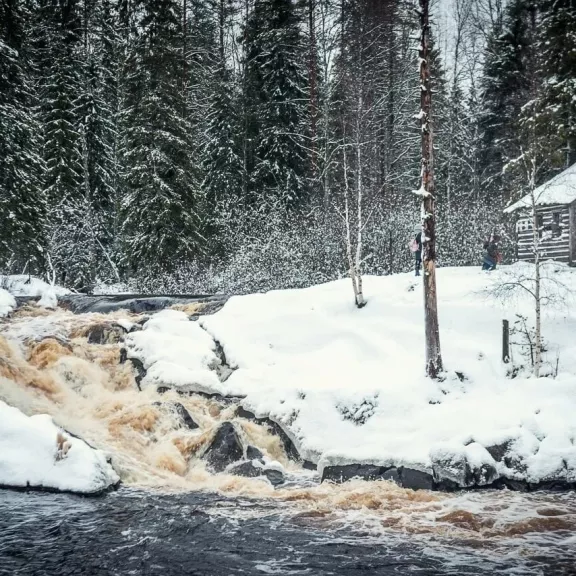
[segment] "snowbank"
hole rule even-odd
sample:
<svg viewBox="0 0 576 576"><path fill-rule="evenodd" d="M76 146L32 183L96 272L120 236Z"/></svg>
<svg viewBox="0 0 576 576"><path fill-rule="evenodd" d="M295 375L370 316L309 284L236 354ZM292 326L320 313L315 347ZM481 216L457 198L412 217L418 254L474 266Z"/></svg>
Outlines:
<svg viewBox="0 0 576 576"><path fill-rule="evenodd" d="M0 318L10 313L16 306L16 302L13 296L8 292L0 287Z"/></svg>
<svg viewBox="0 0 576 576"><path fill-rule="evenodd" d="M57 285L53 286L38 278L25 275L11 275L7 276L0 276L0 285L15 296L41 297L47 292L55 295L55 297L71 293L68 289Z"/></svg>
<svg viewBox="0 0 576 576"><path fill-rule="evenodd" d="M195 322L190 322L187 315L183 312L172 310L165 310L156 314L143 326L143 330L129 334L125 341L127 357L140 360L147 373L141 383L141 387L159 385L172 387L181 391L193 391L211 393L218 391L220 382L215 370L221 362L215 353L216 346L210 335Z"/></svg>
<svg viewBox="0 0 576 576"><path fill-rule="evenodd" d="M29 417L18 410L0 401L0 485L16 487L29 487L84 493L98 493L118 483L119 477L107 462L104 454L91 448L82 440L70 437L56 426L49 415L37 415Z"/></svg>
<svg viewBox="0 0 576 576"><path fill-rule="evenodd" d="M551 367L558 365L558 378L534 379L524 372L512 379L505 374L510 365L501 364L501 322L504 317L514 323L516 312L531 316L531 301L520 298L503 304L484 292L508 274L523 272L526 263L488 275L475 268L448 268L439 270L439 307L442 349L448 371L443 382L434 382L423 376L424 359L422 287L411 274L364 278L368 305L360 311L354 307L349 279L303 289L279 291L231 298L221 311L199 322L222 346L228 362L237 369L222 383L210 370L217 362L213 345L197 324L174 312L158 314L141 331L131 336L130 354L142 360L148 371L147 380L182 388L244 397L243 406L260 417L268 416L282 425L304 458L319 463L319 467L363 463L386 467L399 466L422 471L461 486L488 484L501 477L533 483L556 480L576 483L576 308L567 299L559 309L547 309L543 327ZM554 265L552 273L576 294L576 270ZM513 350L515 364L526 363L517 346Z"/></svg>

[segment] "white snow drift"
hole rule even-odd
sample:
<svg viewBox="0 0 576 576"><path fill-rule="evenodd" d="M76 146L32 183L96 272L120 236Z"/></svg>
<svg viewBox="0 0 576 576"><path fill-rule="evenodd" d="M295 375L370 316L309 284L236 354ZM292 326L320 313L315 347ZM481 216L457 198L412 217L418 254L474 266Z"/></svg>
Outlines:
<svg viewBox="0 0 576 576"><path fill-rule="evenodd" d="M217 361L212 340L206 338L199 325L173 313L155 316L140 333L133 334L130 354L140 357L149 371L146 380L193 390L245 396L242 404L260 416L268 416L280 423L292 438L303 457L324 465L354 463L407 466L429 472L439 460L446 467L463 460L472 468L490 464L501 476L535 482L551 479L576 480L576 309L570 300L555 309L547 308L543 328L550 368L559 370L556 378L531 378L528 369L512 379L506 376L508 366L501 363L501 319L515 320L515 312L531 316L531 300L519 298L504 305L483 291L511 270L488 274L472 268L439 269L439 308L442 346L447 373L444 382L434 382L423 376L424 359L422 287L410 274L365 278L365 289L368 305L360 311L354 307L348 279L300 290L288 290L231 298L220 313L201 319L201 325L221 344L229 363L238 369L223 383L209 370ZM576 270L551 264L553 274L576 293ZM506 460L490 454L494 445L504 446L508 454ZM527 364L518 345L513 349L515 365ZM454 480L463 485L456 464Z"/></svg>
<svg viewBox="0 0 576 576"><path fill-rule="evenodd" d="M173 387L182 391L214 392L219 386L219 379L214 371L220 362L214 351L216 346L210 335L195 322L189 322L186 313L173 310L165 310L158 313L144 325L143 330L130 334L125 341L128 357L140 359L147 372L140 386L160 385Z"/></svg>
<svg viewBox="0 0 576 576"><path fill-rule="evenodd" d="M51 417L47 415L27 416L18 410L0 401L0 485L16 487L28 487L85 493L97 493L119 482L119 478L113 469L107 462L103 453L90 447L82 440L69 436L54 424Z"/></svg>
<svg viewBox="0 0 576 576"><path fill-rule="evenodd" d="M10 313L16 306L16 302L14 297L8 292L0 287L0 318Z"/></svg>

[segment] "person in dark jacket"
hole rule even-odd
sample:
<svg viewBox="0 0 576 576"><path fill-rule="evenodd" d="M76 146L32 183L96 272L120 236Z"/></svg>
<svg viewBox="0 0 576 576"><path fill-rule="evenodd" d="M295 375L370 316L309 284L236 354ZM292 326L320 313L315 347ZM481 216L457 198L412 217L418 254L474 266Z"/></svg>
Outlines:
<svg viewBox="0 0 576 576"><path fill-rule="evenodd" d="M415 238L417 249L414 253L415 257L415 276L420 276L420 270L422 263L422 243L421 239L422 237L422 233L418 232Z"/></svg>
<svg viewBox="0 0 576 576"><path fill-rule="evenodd" d="M495 270L498 262L499 258L498 244L500 240L500 237L496 235L492 235L489 240L485 241L483 246L485 251L483 261L482 270Z"/></svg>

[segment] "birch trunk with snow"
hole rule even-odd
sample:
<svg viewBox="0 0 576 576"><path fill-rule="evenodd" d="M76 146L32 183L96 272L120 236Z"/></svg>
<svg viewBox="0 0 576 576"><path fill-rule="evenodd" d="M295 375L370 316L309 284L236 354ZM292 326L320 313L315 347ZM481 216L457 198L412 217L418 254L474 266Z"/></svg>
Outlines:
<svg viewBox="0 0 576 576"><path fill-rule="evenodd" d="M437 304L436 265L435 197L433 165L433 137L431 111L432 107L432 97L430 67L428 60L430 56L430 37L429 0L420 0L420 21L421 27L419 53L420 58L419 72L420 76L421 110L419 116L421 123L421 149L422 153L421 168L421 186L418 193L422 198L422 250L424 297L426 353L426 372L429 377L436 378L443 369L440 344Z"/></svg>
<svg viewBox="0 0 576 576"><path fill-rule="evenodd" d="M534 277L534 290L533 294L535 303L535 332L534 355L534 375L538 378L540 373L542 357L541 318L541 281L540 258L540 230L537 211L537 200L535 196L536 182L536 166L534 158L531 158L531 162L529 168L529 179L531 206L531 212L533 233L535 274Z"/></svg>

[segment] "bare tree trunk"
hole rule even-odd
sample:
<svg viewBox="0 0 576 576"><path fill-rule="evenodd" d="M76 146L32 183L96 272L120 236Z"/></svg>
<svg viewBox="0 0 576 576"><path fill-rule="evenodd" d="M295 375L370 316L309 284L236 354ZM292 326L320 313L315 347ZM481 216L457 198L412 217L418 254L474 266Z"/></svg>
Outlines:
<svg viewBox="0 0 576 576"><path fill-rule="evenodd" d="M433 162L433 138L431 118L431 99L432 93L430 71L428 59L430 54L429 0L420 0L420 12L421 30L419 51L420 57L421 109L419 116L421 120L422 146L421 188L419 193L422 197L422 237L425 326L426 354L426 372L429 377L436 378L443 369L440 344L437 304L436 269L435 262L436 258L435 243L436 239L435 226L435 208Z"/></svg>
<svg viewBox="0 0 576 576"><path fill-rule="evenodd" d="M309 87L310 85L309 103L311 139L311 175L314 182L316 180L317 172L317 159L316 155L317 135L318 94L317 93L317 45L316 41L315 0L309 0L309 32L310 36L309 41Z"/></svg>
<svg viewBox="0 0 576 576"><path fill-rule="evenodd" d="M540 377L542 351L541 324L541 296L540 298L541 286L540 253L540 234L535 193L536 183L536 172L535 159L531 158L532 165L530 166L529 181L531 202L533 234L535 271L534 282L535 318L535 334L534 351L533 368L535 377Z"/></svg>

